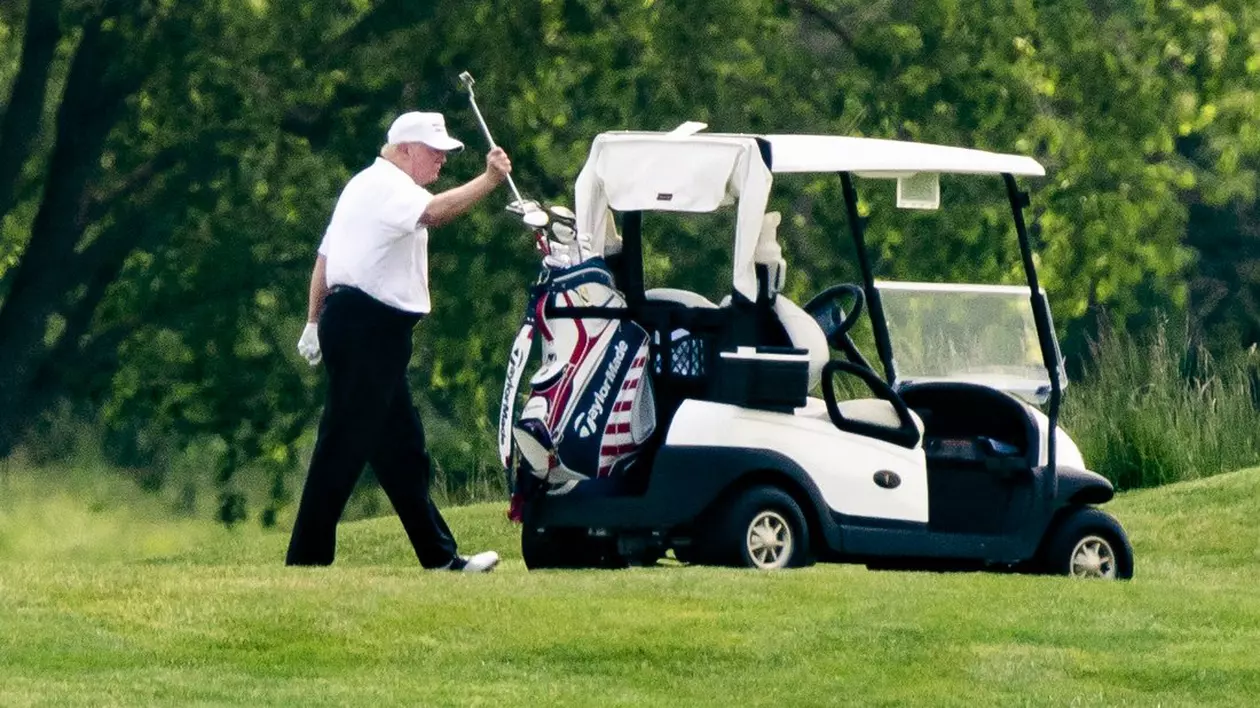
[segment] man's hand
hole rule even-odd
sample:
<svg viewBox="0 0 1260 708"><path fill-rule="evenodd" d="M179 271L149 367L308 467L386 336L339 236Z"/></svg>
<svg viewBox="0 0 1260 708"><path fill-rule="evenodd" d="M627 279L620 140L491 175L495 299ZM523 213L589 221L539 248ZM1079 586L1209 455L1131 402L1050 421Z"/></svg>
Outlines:
<svg viewBox="0 0 1260 708"><path fill-rule="evenodd" d="M500 183L506 180L512 168L506 152L496 146L486 157L486 168L483 174L464 184L435 195L417 222L419 227L441 226L467 211L476 203L494 191Z"/></svg>
<svg viewBox="0 0 1260 708"><path fill-rule="evenodd" d="M512 169L511 162L506 153L501 147L495 147L488 154L486 160L486 175L492 179L496 184L504 181Z"/></svg>
<svg viewBox="0 0 1260 708"><path fill-rule="evenodd" d="M305 327L298 343L297 348L300 355L307 360L311 366L315 366L319 364L322 359L322 354L318 338L318 328L316 323L312 322L308 322Z"/></svg>

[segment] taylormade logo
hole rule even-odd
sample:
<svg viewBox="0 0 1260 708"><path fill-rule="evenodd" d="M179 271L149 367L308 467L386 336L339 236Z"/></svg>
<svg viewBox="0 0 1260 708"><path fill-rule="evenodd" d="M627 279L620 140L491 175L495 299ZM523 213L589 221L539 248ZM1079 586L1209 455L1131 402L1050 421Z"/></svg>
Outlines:
<svg viewBox="0 0 1260 708"><path fill-rule="evenodd" d="M510 354L501 401L499 435L499 443L501 451L505 451L510 436L511 418L522 365L526 350L522 346L522 333L518 333L518 337ZM533 337L526 337L524 341L529 341Z"/></svg>
<svg viewBox="0 0 1260 708"><path fill-rule="evenodd" d="M594 401L588 410L576 416L574 428L581 438L586 438L595 433L596 420L602 415L606 401L611 389L618 370L628 350L628 345L624 340L617 343L614 356L605 371L603 384L595 394Z"/></svg>

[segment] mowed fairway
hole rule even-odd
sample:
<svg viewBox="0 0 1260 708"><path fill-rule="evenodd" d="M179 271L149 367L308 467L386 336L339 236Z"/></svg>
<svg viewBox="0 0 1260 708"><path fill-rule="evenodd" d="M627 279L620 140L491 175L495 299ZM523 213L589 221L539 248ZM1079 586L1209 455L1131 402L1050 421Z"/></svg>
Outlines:
<svg viewBox="0 0 1260 708"><path fill-rule="evenodd" d="M612 572L526 572L501 504L454 509L448 515L466 551L497 548L508 560L490 577L421 572L394 518L343 525L338 565L325 569L285 569L281 562L287 536L170 526L156 551L144 539L164 529L158 523L112 522L98 548L67 527L41 543L19 533L16 511L1 519L0 600L0 706L193 704L268 705L969 705L1253 705L1260 700L1260 469L1124 496L1107 506L1130 530L1137 554L1136 579L1128 584L980 574L876 573L857 566L819 566L808 570L768 573L673 566Z"/></svg>

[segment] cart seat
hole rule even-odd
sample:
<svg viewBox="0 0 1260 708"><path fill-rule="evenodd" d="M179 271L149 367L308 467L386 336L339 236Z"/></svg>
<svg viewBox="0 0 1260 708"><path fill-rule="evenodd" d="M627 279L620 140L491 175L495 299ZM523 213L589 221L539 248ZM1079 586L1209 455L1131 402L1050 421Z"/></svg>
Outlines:
<svg viewBox="0 0 1260 708"><path fill-rule="evenodd" d="M836 402L842 416L852 421L888 429L890 432L900 430L900 421L891 403L882 399L870 398L848 400ZM796 409L795 414L799 416L815 418L831 422L825 403L821 398L809 397L803 407ZM918 413L911 409L910 413L921 436L925 429L924 422Z"/></svg>
<svg viewBox="0 0 1260 708"><path fill-rule="evenodd" d="M830 348L825 334L816 320L805 312L801 307L780 293L775 299L772 308L793 347L806 350L809 354L809 367L808 390L812 390L820 383L823 368L831 357Z"/></svg>
<svg viewBox="0 0 1260 708"><path fill-rule="evenodd" d="M681 289L664 287L645 290L645 298L650 301L671 302L685 307L702 308L711 308L715 309L719 306L707 298L695 292Z"/></svg>

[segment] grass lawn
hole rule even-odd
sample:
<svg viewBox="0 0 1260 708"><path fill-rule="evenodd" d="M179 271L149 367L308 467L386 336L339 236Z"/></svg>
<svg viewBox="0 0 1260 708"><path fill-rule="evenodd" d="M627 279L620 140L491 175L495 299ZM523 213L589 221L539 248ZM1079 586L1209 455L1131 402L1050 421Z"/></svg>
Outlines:
<svg viewBox="0 0 1260 708"><path fill-rule="evenodd" d="M464 550L498 549L507 559L495 574L480 577L429 573L418 569L396 518L343 524L338 564L325 570L283 568L286 533L229 532L209 524L171 521L143 505L92 509L80 499L19 489L0 499L0 705L505 705L1029 705L1240 706L1260 701L1260 469L1121 496L1108 507L1129 529L1138 559L1134 582L1114 583L979 574L879 573L838 565L774 573L665 566L612 572L526 572L501 504L452 509L448 515Z"/></svg>

